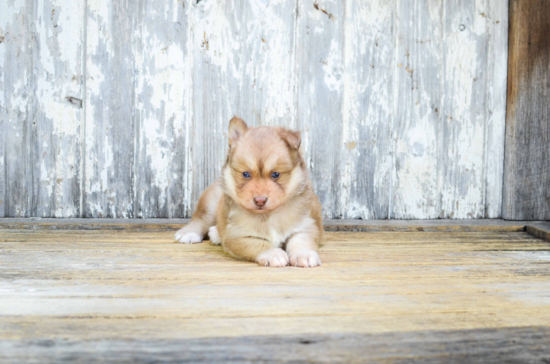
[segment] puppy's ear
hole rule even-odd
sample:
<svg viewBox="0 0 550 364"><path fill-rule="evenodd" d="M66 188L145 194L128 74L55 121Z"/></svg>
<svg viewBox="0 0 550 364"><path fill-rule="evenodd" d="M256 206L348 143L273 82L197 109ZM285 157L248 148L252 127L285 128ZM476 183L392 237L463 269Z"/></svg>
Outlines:
<svg viewBox="0 0 550 364"><path fill-rule="evenodd" d="M236 142L239 138L243 136L245 132L248 128L247 124L240 118L236 116L235 116L230 120L228 132L229 130L229 146Z"/></svg>
<svg viewBox="0 0 550 364"><path fill-rule="evenodd" d="M294 131L286 129L282 129L280 133L280 135L289 145L291 147L295 149L299 149L301 142L301 133L298 131Z"/></svg>

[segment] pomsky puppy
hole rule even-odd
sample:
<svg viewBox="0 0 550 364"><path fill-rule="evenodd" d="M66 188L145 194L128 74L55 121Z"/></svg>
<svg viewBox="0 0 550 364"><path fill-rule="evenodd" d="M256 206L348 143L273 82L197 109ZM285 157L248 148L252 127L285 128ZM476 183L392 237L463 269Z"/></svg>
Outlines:
<svg viewBox="0 0 550 364"><path fill-rule="evenodd" d="M226 251L238 258L254 261L263 266L280 267L289 265L303 267L313 267L322 265L317 250L323 235L321 205L313 190L305 163L300 152L301 136L299 132L277 127L262 126L249 128L243 120L234 116L229 125L229 151L223 170L221 179L207 188L200 197L198 205L190 223L176 233L175 239L182 243L200 243L207 232L213 244L222 245Z"/></svg>

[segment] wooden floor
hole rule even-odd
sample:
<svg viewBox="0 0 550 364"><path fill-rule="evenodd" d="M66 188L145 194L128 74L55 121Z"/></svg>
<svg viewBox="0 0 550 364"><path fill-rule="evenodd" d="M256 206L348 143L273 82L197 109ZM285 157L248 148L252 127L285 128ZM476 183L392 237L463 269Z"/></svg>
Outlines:
<svg viewBox="0 0 550 364"><path fill-rule="evenodd" d="M517 362L550 363L550 243L513 227L493 231L453 232L326 232L326 243L320 251L323 267L310 269L294 268L266 268L234 259L208 242L192 245L173 244L173 231L154 231L147 229L56 230L52 229L0 229L0 363L115 362L410 362Z"/></svg>

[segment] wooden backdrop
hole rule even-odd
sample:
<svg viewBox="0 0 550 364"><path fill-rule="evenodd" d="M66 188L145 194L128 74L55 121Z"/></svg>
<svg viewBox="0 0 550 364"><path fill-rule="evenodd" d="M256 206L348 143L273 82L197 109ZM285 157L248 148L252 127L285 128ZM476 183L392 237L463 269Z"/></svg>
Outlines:
<svg viewBox="0 0 550 364"><path fill-rule="evenodd" d="M202 189L218 177L227 148L226 131L228 121L235 113L252 125L282 125L302 130L307 162L327 218L500 218L502 207L507 60L508 1L496 0L459 1L455 0L247 0L1 0L0 9L0 216L79 217L189 217Z"/></svg>

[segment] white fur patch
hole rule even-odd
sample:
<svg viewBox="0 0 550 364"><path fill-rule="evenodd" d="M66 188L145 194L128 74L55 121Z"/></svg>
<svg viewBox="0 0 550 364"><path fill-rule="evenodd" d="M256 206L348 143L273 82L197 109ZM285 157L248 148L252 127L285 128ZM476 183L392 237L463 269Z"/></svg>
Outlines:
<svg viewBox="0 0 550 364"><path fill-rule="evenodd" d="M221 245L221 239L218 233L217 227L216 226L212 226L211 228L210 226L208 233L210 240L213 245Z"/></svg>
<svg viewBox="0 0 550 364"><path fill-rule="evenodd" d="M193 232L189 232L184 235L179 237L179 239L176 235L176 240L180 242L180 243L189 244L198 243L202 242L202 237L196 233Z"/></svg>
<svg viewBox="0 0 550 364"><path fill-rule="evenodd" d="M321 261L318 253L312 250L308 249L300 250L291 253L289 257L290 263L291 266L302 267L315 267L321 265Z"/></svg>
<svg viewBox="0 0 550 364"><path fill-rule="evenodd" d="M262 266L277 267L282 267L287 266L289 262L289 258L286 252L279 248L275 248L266 251L260 254L256 259L257 263Z"/></svg>
<svg viewBox="0 0 550 364"><path fill-rule="evenodd" d="M188 244L199 243L203 241L203 236L200 230L197 231L196 226L193 226L193 223L190 223L182 228L176 232L175 236L175 240L181 243Z"/></svg>

